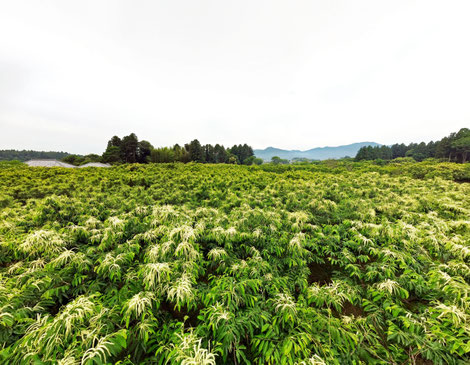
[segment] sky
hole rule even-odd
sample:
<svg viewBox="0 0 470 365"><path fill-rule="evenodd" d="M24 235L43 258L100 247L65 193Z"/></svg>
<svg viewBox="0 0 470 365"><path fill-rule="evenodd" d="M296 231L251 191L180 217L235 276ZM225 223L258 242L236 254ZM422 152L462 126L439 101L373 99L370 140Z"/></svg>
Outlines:
<svg viewBox="0 0 470 365"><path fill-rule="evenodd" d="M111 135L123 136L132 132L156 146L182 144L196 138L202 143L232 145L246 142L255 148L275 147L287 149L304 149L369 141L386 144L437 140L463 127L470 127L470 0L417 1L261 0L86 1L32 1L17 0L0 2L0 149L56 150L82 154L103 152Z"/></svg>

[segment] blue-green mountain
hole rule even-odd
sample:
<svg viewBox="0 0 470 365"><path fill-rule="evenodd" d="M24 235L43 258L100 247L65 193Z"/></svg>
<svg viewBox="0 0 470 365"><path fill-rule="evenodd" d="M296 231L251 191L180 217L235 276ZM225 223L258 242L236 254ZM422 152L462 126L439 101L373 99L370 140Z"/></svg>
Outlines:
<svg viewBox="0 0 470 365"><path fill-rule="evenodd" d="M360 142L347 145L332 147L318 147L303 151L299 150L287 150L271 147L264 149L255 149L254 152L255 156L261 158L266 161L270 161L272 157L277 156L283 159L291 160L297 158L304 158L314 160L336 159L346 157L355 157L359 149L364 146L380 146L381 144L374 142Z"/></svg>

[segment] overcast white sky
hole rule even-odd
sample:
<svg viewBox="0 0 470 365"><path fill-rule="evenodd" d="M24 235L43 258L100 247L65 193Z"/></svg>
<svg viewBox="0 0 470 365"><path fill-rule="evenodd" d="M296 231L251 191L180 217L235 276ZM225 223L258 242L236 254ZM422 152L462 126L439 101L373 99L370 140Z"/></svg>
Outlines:
<svg viewBox="0 0 470 365"><path fill-rule="evenodd" d="M5 1L0 2L0 148L60 150L76 153L102 153L111 135L122 136L131 132L157 146L188 142L196 137L203 143L247 143L256 148L271 146L289 149L300 149L365 141L386 143L436 140L470 124L470 0L421 1L257 0L78 1Z"/></svg>

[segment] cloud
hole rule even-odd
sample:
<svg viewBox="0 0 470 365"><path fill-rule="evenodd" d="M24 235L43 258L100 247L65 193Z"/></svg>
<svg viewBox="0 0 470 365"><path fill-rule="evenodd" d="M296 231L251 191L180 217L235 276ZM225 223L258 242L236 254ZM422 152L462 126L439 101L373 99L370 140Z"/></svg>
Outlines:
<svg viewBox="0 0 470 365"><path fill-rule="evenodd" d="M203 143L247 143L260 148L272 145L282 148L305 149L367 140L383 143L406 142L437 139L470 123L470 49L465 46L470 29L467 19L470 5L467 1L453 1L444 5L441 1L411 2L344 1L330 2L295 1L226 2L177 0L170 2L141 1L138 5L119 1L46 2L20 1L3 3L0 10L0 33L9 35L0 38L0 148L64 149L76 153L102 152L110 136L134 133L156 145L182 144L196 137Z"/></svg>

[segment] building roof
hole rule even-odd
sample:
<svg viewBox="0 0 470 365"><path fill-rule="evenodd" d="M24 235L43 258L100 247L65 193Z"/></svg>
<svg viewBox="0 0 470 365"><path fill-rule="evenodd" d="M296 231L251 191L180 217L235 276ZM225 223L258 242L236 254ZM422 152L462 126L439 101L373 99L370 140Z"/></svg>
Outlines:
<svg viewBox="0 0 470 365"><path fill-rule="evenodd" d="M95 162L92 162L79 166L79 168L94 167L111 167L111 165L103 163Z"/></svg>
<svg viewBox="0 0 470 365"><path fill-rule="evenodd" d="M60 161L55 159L40 159L36 160L30 160L25 162L28 166L35 167L60 167L71 168L75 168L76 166L66 163Z"/></svg>

